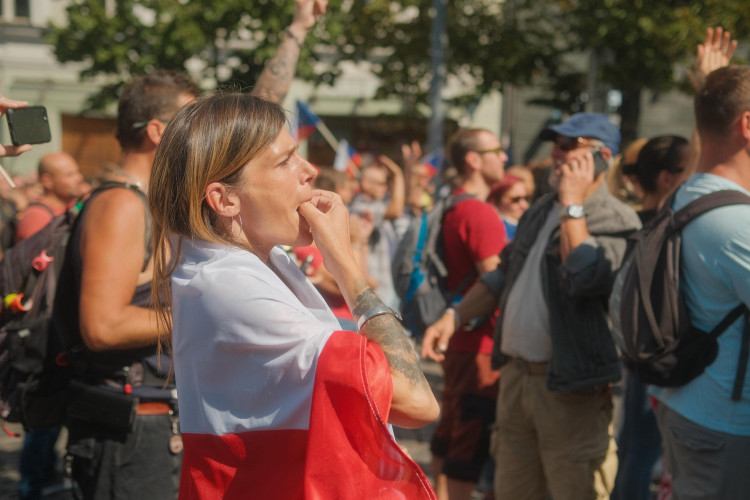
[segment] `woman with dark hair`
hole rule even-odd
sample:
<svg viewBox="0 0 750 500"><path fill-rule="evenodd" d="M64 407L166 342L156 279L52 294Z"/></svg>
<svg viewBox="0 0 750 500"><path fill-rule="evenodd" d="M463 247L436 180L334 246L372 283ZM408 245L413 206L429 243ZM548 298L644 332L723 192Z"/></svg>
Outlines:
<svg viewBox="0 0 750 500"><path fill-rule="evenodd" d="M647 394L647 386L628 370L625 370L624 420L618 439L618 459L619 465L612 498L616 500L647 500L651 498L650 488L654 466L661 455L661 438L656 419ZM665 200L689 174L687 171L691 152L688 140L679 136L659 136L651 139L642 147L635 163L622 165L622 173L630 179L641 193L642 207L638 214L644 224L655 214Z"/></svg>
<svg viewBox="0 0 750 500"><path fill-rule="evenodd" d="M157 153L149 185L149 207L153 215L155 259L153 295L165 334L170 328L184 447L180 499L247 498L435 498L422 470L398 447L387 426L419 427L437 418L438 405L420 369L418 359L393 312L373 293L353 256L349 235L347 210L338 195L311 187L317 171L297 153L297 145L285 128L285 114L280 106L242 93L209 96L183 108L167 126ZM292 259L279 245L302 246L314 241L322 253L325 265L336 279L361 333L341 330L332 312Z"/></svg>
<svg viewBox="0 0 750 500"><path fill-rule="evenodd" d="M667 197L686 177L691 152L688 140L679 136L664 135L651 138L641 149L635 163L622 165L622 173L632 181L640 192L642 203L642 207L639 215L644 223L653 215Z"/></svg>

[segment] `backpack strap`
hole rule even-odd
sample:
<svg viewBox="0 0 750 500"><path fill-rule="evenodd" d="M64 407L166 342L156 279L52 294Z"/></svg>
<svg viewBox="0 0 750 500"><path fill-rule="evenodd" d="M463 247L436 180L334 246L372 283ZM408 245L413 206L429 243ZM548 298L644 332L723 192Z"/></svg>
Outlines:
<svg viewBox="0 0 750 500"><path fill-rule="evenodd" d="M29 203L27 207L34 206L38 206L43 208L53 217L57 216L56 215L52 209L47 205L43 203L38 201L34 201L34 202Z"/></svg>
<svg viewBox="0 0 750 500"><path fill-rule="evenodd" d="M449 291L449 295L448 298L451 303L458 297L463 295L471 282L477 276L478 272L475 265L472 265L471 271L462 279L457 288L453 291ZM440 235L442 235L442 223L447 213L451 210L459 203L470 198L475 198L474 194L466 193L462 193L457 195L453 195L449 197L446 203L447 206L442 216L441 223Z"/></svg>
<svg viewBox="0 0 750 500"><path fill-rule="evenodd" d="M428 225L428 217L427 213L423 213L420 217L421 218L419 233L414 253L412 257L412 262L415 269L416 269L423 258L424 247L427 241ZM412 273L407 291L404 297L404 302L408 303L413 300L417 290L422 283L422 279L416 279L417 277Z"/></svg>
<svg viewBox="0 0 750 500"><path fill-rule="evenodd" d="M681 231L685 225L695 218L704 213L713 209L731 205L744 204L750 204L750 196L736 190L721 190L704 195L694 200L675 213L673 231ZM671 208L675 195L673 194L667 202Z"/></svg>
<svg viewBox="0 0 750 500"><path fill-rule="evenodd" d="M744 386L744 381L747 369L748 361L750 354L750 312L744 304L745 313L745 317L738 363L731 399L734 401L740 401L741 399Z"/></svg>
<svg viewBox="0 0 750 500"><path fill-rule="evenodd" d="M700 215L708 211L725 206L741 204L750 204L750 196L736 190L721 190L697 198L681 209L674 215L674 231L680 231L689 222ZM737 369L732 392L732 400L737 401L741 399L750 351L750 321L746 315L750 313L744 304L740 304L726 315L722 320L710 333L715 339L721 334L745 312L746 316L742 336ZM668 201L670 207L674 197L674 193Z"/></svg>
<svg viewBox="0 0 750 500"><path fill-rule="evenodd" d="M727 314L718 325L711 330L710 335L716 338L719 336L733 323L745 312L747 308L744 304L741 304Z"/></svg>
<svg viewBox="0 0 750 500"><path fill-rule="evenodd" d="M441 240L443 220L446 214L460 202L466 199L475 197L473 194L466 193L455 195L450 195L444 199L443 204L444 207L440 222L440 230L429 235L429 222L427 213L423 213L420 217L420 227L414 254L412 257L412 263L415 269L419 267L420 263L425 259L429 259L435 267L440 276L445 277L447 274L447 269L442 259L438 254L440 252L434 251L426 252L425 248L430 238L431 248L437 249L438 244ZM407 291L404 296L404 303L408 303L412 301L424 277L418 278L416 275L412 274ZM473 273L466 276L462 281L458 291L460 291L468 285L476 272L475 268ZM455 292L450 294L455 295Z"/></svg>

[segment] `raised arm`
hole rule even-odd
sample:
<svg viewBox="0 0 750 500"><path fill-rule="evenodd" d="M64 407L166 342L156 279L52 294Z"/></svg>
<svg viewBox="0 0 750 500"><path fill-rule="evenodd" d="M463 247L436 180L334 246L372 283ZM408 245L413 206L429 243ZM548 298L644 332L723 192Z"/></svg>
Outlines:
<svg viewBox="0 0 750 500"><path fill-rule="evenodd" d="M392 313L375 315L361 325L360 333L381 347L389 364L393 390L390 418L390 422L396 425L409 428L422 426L436 419L439 413L439 406L420 367L418 358L400 323ZM324 258L325 265L337 280L343 296L357 321L377 308L385 308L384 304L368 285L367 280L353 257L348 230L348 213L340 197L336 194L324 191L316 191L311 202L301 205L299 211L311 226L314 239Z"/></svg>
<svg viewBox="0 0 750 500"><path fill-rule="evenodd" d="M385 155L380 155L377 162L386 167L390 174L390 200L385 212L384 217L390 221L399 217L403 214L405 203L405 187L404 176L400 167L395 162Z"/></svg>
<svg viewBox="0 0 750 500"><path fill-rule="evenodd" d="M708 26L703 44L697 44L695 60L693 64L694 70L688 70L687 74L696 92L700 89L707 75L715 70L729 65L738 44L737 40L731 40L731 33L719 26L714 28ZM691 139L690 155L685 174L685 179L697 169L700 154L700 141L697 131L694 127Z"/></svg>
<svg viewBox="0 0 750 500"><path fill-rule="evenodd" d="M315 24L318 18L325 12L328 0L295 0L295 11L292 22L285 30L284 37L273 58L266 63L265 67L251 93L252 95L265 98L278 103L282 102L287 94L294 76L301 49L308 32Z"/></svg>
<svg viewBox="0 0 750 500"><path fill-rule="evenodd" d="M737 40L732 40L730 31L724 31L720 25L715 28L708 27L706 31L706 36L703 44L698 44L694 64L695 71L688 70L687 74L696 92L702 86L703 82L708 74L715 70L729 65L738 44Z"/></svg>

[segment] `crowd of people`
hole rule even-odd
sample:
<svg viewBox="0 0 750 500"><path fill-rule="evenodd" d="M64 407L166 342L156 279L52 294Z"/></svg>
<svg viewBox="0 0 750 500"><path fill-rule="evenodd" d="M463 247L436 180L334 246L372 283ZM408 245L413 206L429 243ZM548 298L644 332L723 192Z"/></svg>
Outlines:
<svg viewBox="0 0 750 500"><path fill-rule="evenodd" d="M620 130L602 113L578 113L541 131L540 139L553 145L547 177L526 166L510 166L498 136L486 129L460 129L445 150L454 174L449 180L422 162L419 143L404 144L400 162L375 154L354 179L331 168L313 166L300 155L280 104L289 89L302 42L326 8L326 0L297 0L294 16L276 52L250 93L203 93L186 74L161 70L133 78L120 96L116 128L123 159L94 189L84 181L72 156L62 152L42 156L36 178L40 191L3 190L6 247L32 235L74 202L87 198L69 241L53 315L54 328L77 354L92 407L113 399L136 418L125 426L78 414L67 420L69 469L82 498L407 498L470 499L489 470L493 480L485 499L651 499L655 464L663 459L662 487L676 499L740 499L749 492L750 383L738 402L730 398L746 315L719 338L719 358L700 376L681 388L650 388L624 370L623 419L614 439L612 391L624 369L610 332L607 302L615 276L627 253L629 236L642 228L676 189L675 208L709 192L726 189L750 193L750 67L728 65L737 44L719 28L708 30L694 70L696 132L691 139L667 134L639 141L622 152ZM693 323L707 331L738 303L750 301L750 206L736 205L711 211L684 232L684 288ZM442 219L441 246L447 270L444 286L459 298L425 332L406 331L398 319L399 300L391 274L391 258L408 225L448 193L456 200ZM60 429L28 432L21 462L20 498L37 499L55 458L52 448ZM420 427L438 419L428 476L395 441L391 426ZM442 363L444 385L440 405L421 371L417 344L423 357ZM0 146L0 156L22 155L29 147ZM0 112L27 104L0 96Z"/></svg>

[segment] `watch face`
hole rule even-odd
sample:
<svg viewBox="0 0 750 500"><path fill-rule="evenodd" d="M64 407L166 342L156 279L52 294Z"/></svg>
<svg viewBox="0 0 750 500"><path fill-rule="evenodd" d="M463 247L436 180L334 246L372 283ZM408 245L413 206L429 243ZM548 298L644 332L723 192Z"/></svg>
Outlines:
<svg viewBox="0 0 750 500"><path fill-rule="evenodd" d="M576 219L581 218L584 216L583 206L579 205L570 205L564 209L565 216Z"/></svg>

